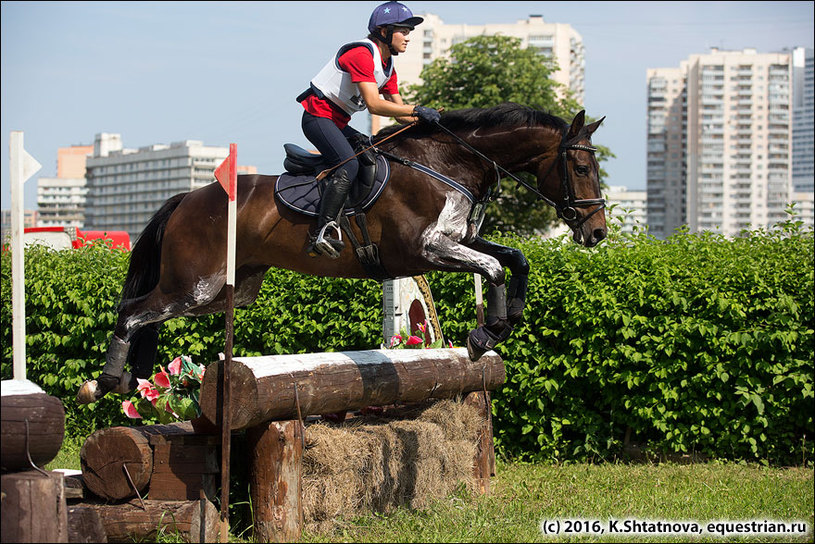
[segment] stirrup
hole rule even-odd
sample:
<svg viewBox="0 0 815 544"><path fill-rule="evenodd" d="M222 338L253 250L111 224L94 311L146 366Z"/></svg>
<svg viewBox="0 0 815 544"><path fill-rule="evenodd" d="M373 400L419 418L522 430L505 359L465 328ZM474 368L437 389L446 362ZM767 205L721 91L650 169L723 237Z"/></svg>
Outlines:
<svg viewBox="0 0 815 544"><path fill-rule="evenodd" d="M339 258L340 254L339 252L344 246L342 239L342 233L340 228L336 221L330 221L321 228L312 247L315 252L329 257L333 259ZM337 234L337 238L325 238L327 228L333 228ZM332 242L337 245L335 246Z"/></svg>

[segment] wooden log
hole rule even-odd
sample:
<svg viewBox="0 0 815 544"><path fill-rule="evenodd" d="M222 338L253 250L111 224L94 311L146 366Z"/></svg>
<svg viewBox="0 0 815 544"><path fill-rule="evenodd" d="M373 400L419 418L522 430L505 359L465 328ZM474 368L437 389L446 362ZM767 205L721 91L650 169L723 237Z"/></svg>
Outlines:
<svg viewBox="0 0 815 544"><path fill-rule="evenodd" d="M247 431L247 441L250 454L250 497L254 506L253 535L254 542L292 542L300 539L303 522L302 493L302 429L299 421L270 422L251 428Z"/></svg>
<svg viewBox="0 0 815 544"><path fill-rule="evenodd" d="M159 533L172 534L178 533L185 542L215 542L218 535L218 510L209 500L179 501L144 500L144 508L137 498L124 503L113 505L86 503L80 503L72 507L76 516L82 510L94 511L98 516L104 529L108 542L125 542L155 540ZM85 512L80 515L93 516Z"/></svg>
<svg viewBox="0 0 815 544"><path fill-rule="evenodd" d="M63 477L61 473L32 470L28 471L2 474L1 481L2 504L0 518L2 542L68 542L67 506L64 494Z"/></svg>
<svg viewBox="0 0 815 544"><path fill-rule="evenodd" d="M153 471L153 450L149 444L150 436L182 436L196 433L190 421L163 425L152 425L140 427L113 427L99 430L87 438L80 451L80 461L85 485L92 493L106 500L121 500L137 496L134 487L141 493L146 489ZM132 480L131 484L123 467L127 467L127 472Z"/></svg>
<svg viewBox="0 0 815 544"><path fill-rule="evenodd" d="M106 533L99 513L93 509L78 505L70 505L68 508L68 543L83 543L108 542Z"/></svg>
<svg viewBox="0 0 815 544"><path fill-rule="evenodd" d="M298 419L298 398L301 416L329 413L402 402L417 402L432 398L447 398L482 389L493 390L505 381L505 369L501 358L494 352L488 352L475 362L470 361L465 348L448 349L398 350L380 350L232 358L231 379L233 390L239 392L231 397L231 425L233 430L243 429L273 420ZM209 365L202 384L201 399L202 412L211 422L220 421L217 385L223 365L220 361Z"/></svg>
<svg viewBox="0 0 815 544"><path fill-rule="evenodd" d="M1 411L2 422L0 432L0 466L3 471L13 471L28 470L32 468L26 453L27 448L33 462L37 467L42 467L55 458L61 447L64 436L65 416L64 407L59 399L44 393L6 394L7 386L4 380Z"/></svg>
<svg viewBox="0 0 815 544"><path fill-rule="evenodd" d="M478 432L476 450L473 466L473 475L479 490L481 494L490 494L490 478L494 473L494 446L489 394L483 391L470 393L465 397L463 402L476 407L484 419Z"/></svg>

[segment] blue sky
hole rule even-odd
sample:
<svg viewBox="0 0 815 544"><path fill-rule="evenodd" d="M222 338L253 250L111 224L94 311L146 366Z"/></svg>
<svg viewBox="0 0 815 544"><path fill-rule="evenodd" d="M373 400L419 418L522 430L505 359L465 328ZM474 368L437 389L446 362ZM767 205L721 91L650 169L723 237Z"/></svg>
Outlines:
<svg viewBox="0 0 815 544"><path fill-rule="evenodd" d="M293 99L341 43L364 37L370 11L381 2L18 2L3 0L1 10L0 172L2 208L10 208L8 145L10 131L23 130L26 150L44 166L25 186L25 207L36 208L36 177L56 175L57 148L92 143L96 132L120 133L127 148L191 139L202 140L206 145L223 146L237 142L239 163L255 165L262 174L281 173L284 142L308 145L298 126L302 109ZM414 13L429 12L439 15L445 23L474 24L513 22L541 13L546 22L571 24L583 37L586 57L586 110L591 117L608 117L593 140L610 147L618 157L606 163L607 183L645 189L646 68L675 67L691 54L708 52L710 47L729 49L755 48L762 53L800 46L813 47L813 2L474 2L405 1ZM365 130L365 114L356 115L353 125Z"/></svg>

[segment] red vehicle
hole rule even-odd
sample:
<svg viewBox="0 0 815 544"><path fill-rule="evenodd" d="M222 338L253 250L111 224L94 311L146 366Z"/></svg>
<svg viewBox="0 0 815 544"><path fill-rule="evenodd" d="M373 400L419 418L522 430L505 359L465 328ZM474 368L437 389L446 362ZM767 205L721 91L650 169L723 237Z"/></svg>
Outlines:
<svg viewBox="0 0 815 544"><path fill-rule="evenodd" d="M23 237L25 245L38 244L44 244L56 249L80 248L91 241L101 239L110 239L113 243L113 247L128 251L131 249L130 237L126 231L102 231L90 230L84 231L76 227L35 227L25 228Z"/></svg>

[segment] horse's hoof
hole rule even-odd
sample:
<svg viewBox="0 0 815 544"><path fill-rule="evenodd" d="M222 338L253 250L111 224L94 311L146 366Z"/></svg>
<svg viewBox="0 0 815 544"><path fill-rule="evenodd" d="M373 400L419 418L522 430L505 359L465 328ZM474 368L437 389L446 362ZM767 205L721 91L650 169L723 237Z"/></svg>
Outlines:
<svg viewBox="0 0 815 544"><path fill-rule="evenodd" d="M96 380L88 380L82 384L77 394L76 399L81 404L90 404L96 402L97 400L98 385Z"/></svg>
<svg viewBox="0 0 815 544"><path fill-rule="evenodd" d="M468 353L470 360L474 362L478 360L487 350L482 350L476 347L471 341L468 336L466 345Z"/></svg>

